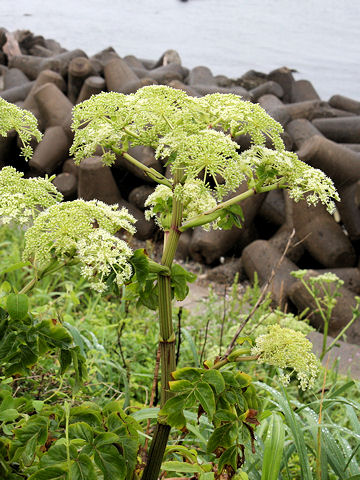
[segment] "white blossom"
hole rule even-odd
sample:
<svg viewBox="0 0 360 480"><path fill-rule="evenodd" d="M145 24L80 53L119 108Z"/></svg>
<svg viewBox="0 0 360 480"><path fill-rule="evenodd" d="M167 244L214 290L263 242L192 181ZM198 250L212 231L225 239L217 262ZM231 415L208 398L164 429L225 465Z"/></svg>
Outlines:
<svg viewBox="0 0 360 480"><path fill-rule="evenodd" d="M0 216L3 224L7 224L13 221L21 225L26 224L33 220L39 213L43 209L56 204L62 200L62 195L48 178L31 178L27 179L23 178L24 174L15 170L13 167L8 166L0 170Z"/></svg>
<svg viewBox="0 0 360 480"><path fill-rule="evenodd" d="M268 333L260 336L256 340L256 345L252 349L252 354L260 356L258 361L279 367L283 369L291 369L291 372L295 372L301 387L304 390L313 386L319 371L319 362L316 356L311 352L312 348L311 342L307 339L303 333L287 328L283 328L275 324L268 327ZM290 374L285 373L282 378L287 384Z"/></svg>
<svg viewBox="0 0 360 480"><path fill-rule="evenodd" d="M135 233L134 223L136 219L123 207L120 211L117 205L108 205L98 200L86 201L80 199L70 202L66 202L50 207L39 215L35 220L33 226L28 229L25 235L25 247L23 257L27 260L32 260L39 269L44 269L55 259L62 261L74 259L81 264L81 273L97 291L102 291L106 288L105 281L113 271L116 276L116 282L120 285L127 281L133 272L128 261L132 254L132 251L125 242L113 235L120 230L124 229L131 233Z"/></svg>

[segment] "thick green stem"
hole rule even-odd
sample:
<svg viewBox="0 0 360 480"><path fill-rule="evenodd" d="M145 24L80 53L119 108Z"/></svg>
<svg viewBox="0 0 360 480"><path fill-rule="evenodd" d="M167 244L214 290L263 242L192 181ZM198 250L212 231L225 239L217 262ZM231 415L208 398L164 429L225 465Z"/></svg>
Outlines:
<svg viewBox="0 0 360 480"><path fill-rule="evenodd" d="M145 174L158 183L168 186L170 188L172 188L172 183L165 177L159 172L153 168L149 168L136 159L128 153L124 152L120 149L113 146L112 149L116 154L121 155L127 160L134 165L142 170Z"/></svg>
<svg viewBox="0 0 360 480"><path fill-rule="evenodd" d="M179 228L180 232L184 232L185 230L206 224L215 220L220 216L223 210L248 198L255 194L260 193L269 192L269 191L284 187L280 182L276 183L268 186L262 187L261 186L252 188L226 201L219 204L215 207L202 214L192 218L183 224Z"/></svg>
<svg viewBox="0 0 360 480"><path fill-rule="evenodd" d="M171 374L176 368L175 343L175 335L172 322L171 278L160 273L158 275L159 299L160 346L161 364L161 401L160 405L163 406L172 395L169 388L169 382L171 379ZM148 460L142 476L142 480L157 480L159 475L161 465L170 431L170 426L159 424L158 423L150 446ZM161 264L170 269L173 262L180 235L179 227L182 219L182 205L179 200L174 199L171 225L170 230L166 236ZM179 171L175 176L175 184L179 181L182 172Z"/></svg>
<svg viewBox="0 0 360 480"><path fill-rule="evenodd" d="M30 290L31 290L36 283L38 279L36 278L38 277L33 277L31 281L23 287L23 289L19 291L19 294L25 294Z"/></svg>

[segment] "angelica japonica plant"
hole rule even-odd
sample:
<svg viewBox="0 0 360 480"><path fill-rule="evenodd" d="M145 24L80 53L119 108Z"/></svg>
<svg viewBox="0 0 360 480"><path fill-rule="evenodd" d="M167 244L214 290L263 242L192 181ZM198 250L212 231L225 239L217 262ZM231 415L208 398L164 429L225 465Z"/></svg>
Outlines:
<svg viewBox="0 0 360 480"><path fill-rule="evenodd" d="M161 407L144 468L133 459L118 478L152 480L158 479L161 469L172 472L195 473L203 480L217 479L222 472L232 478L244 462L244 443L254 442L254 429L259 423L261 406L251 377L237 368L247 362L264 362L295 372L302 388L308 388L313 384L319 365L311 351L311 345L301 333L273 326L253 344L250 338L242 338L220 358L207 359L201 368L176 368L172 304L174 298L181 300L187 296L189 288L187 284L196 278L173 261L181 234L189 229L200 226L206 229L227 229L235 225L241 227L242 216L241 203L244 199L277 189L286 189L295 201L305 198L311 206L321 202L332 212L338 195L331 180L321 172L300 161L295 154L286 151L281 137L282 127L259 106L234 95L213 94L198 98L189 97L185 92L164 86L148 86L129 96L112 92L99 94L73 108L74 141L70 151L78 163L94 154L100 145L104 165L112 166L118 154L137 167L159 185L146 201L146 218L154 218L164 235L161 263L154 262L143 250L132 251L129 245L114 235L122 229L134 234L136 226L135 220L126 210L95 200L87 202L80 199L72 202L61 202L61 195L54 190L50 179L25 179L10 167L5 167L0 174L0 193L3 199L0 214L6 221L30 222L25 234L24 260L33 269L33 278L19 293L24 296L39 279L59 269L76 263L80 265L80 272L97 292L104 292L111 281L119 287L125 284L137 296L139 303L158 311L161 361ZM198 417L205 415L214 428L205 446L209 461L198 463L196 452L181 445L171 448L187 462L163 461L171 428L181 429L183 438L188 434L186 411L197 407ZM26 156L32 155L28 143L31 134L41 137L33 120L14 106L6 107L10 114L0 126L0 133L15 127L24 142ZM169 170L170 178L155 170L145 166L129 154L129 148L140 145L153 148L156 156ZM234 139L245 133L251 137L252 147L242 153ZM271 150L264 145L269 139L274 146ZM64 355L64 369L68 363L68 354ZM290 379L287 374L283 376L284 383ZM119 447L119 457L125 452ZM236 192L241 185L243 193Z"/></svg>
<svg viewBox="0 0 360 480"><path fill-rule="evenodd" d="M284 367L300 361L299 376L303 386L311 385L317 368L316 362L305 346L307 341L299 342L299 355L294 354L290 333L273 328L252 351L250 347L243 347L236 351L228 352L225 358L205 362L204 368L175 370L175 338L172 320L172 297L183 299L187 292L186 281L192 278L173 262L180 235L188 229L201 226L206 229L229 228L235 224L239 225L242 213L239 204L246 198L280 188L288 190L290 197L297 201L305 197L310 205L320 201L332 212L338 196L331 180L320 171L312 168L299 160L295 154L286 151L281 137L282 127L258 105L245 101L234 95L213 94L198 98L189 97L185 92L164 86L149 86L139 90L134 94L103 93L93 97L74 108L73 126L75 137L71 151L77 162L93 154L100 144L104 164L112 166L118 154L138 167L159 185L146 201L147 218L154 217L158 225L164 232L163 254L156 279L145 277L143 262L138 274L135 261L135 278L140 298L154 306L158 306L161 359L161 410L142 478L146 480L158 479L171 426L184 429L187 425L183 410L199 403L199 416L203 411L216 427L206 446L209 453L225 449L218 463L218 472L225 468L235 472L241 461L241 438L246 430L252 432L259 406L251 379L229 368L229 364L264 358L269 362ZM138 145L153 147L156 157L169 167L171 178L143 165L129 154L129 147ZM249 134L253 145L248 151L240 152L234 137ZM236 191L245 181L247 188L244 192L224 201L224 197ZM265 148L266 139L272 140L273 149ZM291 351L287 358L283 348L287 345ZM272 350L264 347L269 343L275 345ZM280 346L273 340L280 337ZM304 364L300 357L308 359ZM281 342L281 335L287 340Z"/></svg>

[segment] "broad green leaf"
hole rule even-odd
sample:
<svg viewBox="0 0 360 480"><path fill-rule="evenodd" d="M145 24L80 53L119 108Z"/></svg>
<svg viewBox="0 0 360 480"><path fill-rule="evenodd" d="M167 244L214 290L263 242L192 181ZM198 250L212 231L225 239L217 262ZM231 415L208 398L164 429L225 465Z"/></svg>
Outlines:
<svg viewBox="0 0 360 480"><path fill-rule="evenodd" d="M60 358L59 356L60 366L60 375L62 375L66 372L67 368L71 365L72 359L71 351L62 349L60 352Z"/></svg>
<svg viewBox="0 0 360 480"><path fill-rule="evenodd" d="M43 467L55 466L61 464L66 464L67 460L67 449L65 443L61 443L61 440L51 446L49 450L41 457L40 462L40 466ZM69 448L70 458L73 459L77 457L77 451L74 445L70 445Z"/></svg>
<svg viewBox="0 0 360 480"><path fill-rule="evenodd" d="M44 417L36 415L31 417L25 425L15 430L15 435L18 441L23 444L27 443L31 438L36 437L39 439L39 443L42 444L46 442L47 436L48 419Z"/></svg>
<svg viewBox="0 0 360 480"><path fill-rule="evenodd" d="M64 349L68 348L72 342L72 338L67 329L63 326L56 320L51 319L47 319L42 321L37 327L37 331L50 346L58 347Z"/></svg>
<svg viewBox="0 0 360 480"><path fill-rule="evenodd" d="M237 420L237 415L231 411L230 410L220 409L221 410L216 410L216 411L214 415L214 420L217 420L223 422L233 422Z"/></svg>
<svg viewBox="0 0 360 480"><path fill-rule="evenodd" d="M183 411L185 403L187 396L186 394L182 394L171 398L165 403L164 407L160 410L159 415L159 419L164 418L165 422L172 426L178 428L183 428L186 424L186 420Z"/></svg>
<svg viewBox="0 0 360 480"><path fill-rule="evenodd" d="M97 448L102 447L100 446L111 444L117 442L119 438L115 433L109 432L105 432L98 434L95 439L94 444Z"/></svg>
<svg viewBox="0 0 360 480"><path fill-rule="evenodd" d="M249 375L243 372L238 372L235 376L235 378L241 388L242 388L246 387L250 385L252 381L252 377Z"/></svg>
<svg viewBox="0 0 360 480"><path fill-rule="evenodd" d="M158 298L158 288L156 278L148 280L145 281L145 289L139 289L138 293L139 297L139 302L148 308L152 310L156 310L158 306L159 299Z"/></svg>
<svg viewBox="0 0 360 480"><path fill-rule="evenodd" d="M137 463L137 456L139 448L138 434L136 438L125 436L119 436L119 440L118 442L121 446L123 451L123 455L126 463L127 471L127 478L131 479Z"/></svg>
<svg viewBox="0 0 360 480"><path fill-rule="evenodd" d="M86 361L84 357L80 354L80 348L77 346L70 349L73 365L75 372L74 381L74 385L73 389L77 392L81 386L83 381L87 378Z"/></svg>
<svg viewBox="0 0 360 480"><path fill-rule="evenodd" d="M169 382L170 390L174 392L185 392L193 389L193 385L190 381L186 380L178 380L174 381L171 381Z"/></svg>
<svg viewBox="0 0 360 480"><path fill-rule="evenodd" d="M191 274L193 273L187 271L179 265L176 264L171 267L171 286L173 289L176 299L180 301L185 299L187 297L189 290L187 283L191 283L195 281L197 275Z"/></svg>
<svg viewBox="0 0 360 480"><path fill-rule="evenodd" d="M187 367L183 367L183 368L178 369L171 374L174 379L174 380L178 380L182 379L187 380L190 382L194 382L199 381L204 370L200 368Z"/></svg>
<svg viewBox="0 0 360 480"><path fill-rule="evenodd" d="M94 433L93 430L87 423L83 422L77 422L70 425L69 426L69 438L72 439L81 439L85 441L90 444L92 443L94 437Z"/></svg>
<svg viewBox="0 0 360 480"><path fill-rule="evenodd" d="M10 333L0 340L0 361L4 361L9 354L11 352L15 350L18 346L17 337L18 337L16 333L14 332L10 332Z"/></svg>
<svg viewBox="0 0 360 480"><path fill-rule="evenodd" d="M215 429L211 435L208 441L207 448L207 453L212 453L217 447L221 447L228 448L232 446L236 437L236 423L234 429L234 425L229 423L221 426Z"/></svg>
<svg viewBox="0 0 360 480"><path fill-rule="evenodd" d="M135 419L136 421L141 422L148 419L153 419L157 418L158 415L160 410L157 406L153 408L147 408L136 411L132 413L131 412L131 417Z"/></svg>
<svg viewBox="0 0 360 480"><path fill-rule="evenodd" d="M45 402L41 400L32 400L32 404L38 414L41 411L43 407Z"/></svg>
<svg viewBox="0 0 360 480"><path fill-rule="evenodd" d="M101 426L102 422L102 418L98 408L95 404L91 403L87 404L85 403L80 406L71 408L71 412L70 419L71 423L79 422L83 422L87 423L90 427L97 427Z"/></svg>
<svg viewBox="0 0 360 480"><path fill-rule="evenodd" d="M217 394L218 394L222 393L225 388L225 383L224 379L222 375L218 370L210 369L211 370L206 370L203 376L203 380L208 383L214 387Z"/></svg>
<svg viewBox="0 0 360 480"><path fill-rule="evenodd" d="M80 454L74 461L71 466L70 472L70 476L71 480L97 480L97 476L93 464L91 460L88 456L84 454Z"/></svg>
<svg viewBox="0 0 360 480"><path fill-rule="evenodd" d="M10 293L12 289L12 288L9 282L5 281L1 283L0 288L0 298Z"/></svg>
<svg viewBox="0 0 360 480"><path fill-rule="evenodd" d="M241 204L234 204L227 208L227 210L228 210L235 215L239 216L243 222L244 220L244 216L242 208L240 205Z"/></svg>
<svg viewBox="0 0 360 480"><path fill-rule="evenodd" d="M225 451L221 456L219 460L218 467L218 472L221 473L223 469L227 466L231 466L236 472L237 468L237 463L238 449L237 445L235 445L225 450Z"/></svg>
<svg viewBox="0 0 360 480"><path fill-rule="evenodd" d="M130 259L130 263L133 265L137 280L140 284L144 284L145 281L149 273L149 265L148 258L146 254L144 248L135 250L133 255Z"/></svg>
<svg viewBox="0 0 360 480"><path fill-rule="evenodd" d="M238 383L236 380L235 376L235 372L225 371L222 372L222 373L224 380L226 384L231 386L238 387Z"/></svg>
<svg viewBox="0 0 360 480"><path fill-rule="evenodd" d="M194 392L197 399L200 403L202 407L207 414L209 420L212 420L215 410L215 399L213 391L211 387L206 382L200 382L196 384L196 388Z"/></svg>
<svg viewBox="0 0 360 480"><path fill-rule="evenodd" d="M29 480L66 480L68 479L67 470L66 466L50 466L41 469L29 477Z"/></svg>
<svg viewBox="0 0 360 480"><path fill-rule="evenodd" d="M162 407L159 413L160 416L165 415L178 411L179 409L183 409L186 399L187 395L185 394L181 394L172 397L166 401L165 405Z"/></svg>
<svg viewBox="0 0 360 480"><path fill-rule="evenodd" d="M162 463L162 470L164 470L179 473L199 473L203 472L202 467L196 464L192 464L179 461L168 461Z"/></svg>
<svg viewBox="0 0 360 480"><path fill-rule="evenodd" d="M21 345L21 351L20 356L22 365L25 367L30 367L34 365L38 359L38 352L32 348L28 345ZM35 345L36 349L37 345Z"/></svg>
<svg viewBox="0 0 360 480"><path fill-rule="evenodd" d="M0 411L0 421L3 422L11 422L15 420L15 419L19 417L19 412L15 409L11 408L3 411Z"/></svg>
<svg viewBox="0 0 360 480"><path fill-rule="evenodd" d="M126 475L126 466L125 461L118 451L115 446L111 445L103 445L100 447L96 448L95 455L94 459L96 464L101 471L106 479L112 479L121 480L125 479Z"/></svg>
<svg viewBox="0 0 360 480"><path fill-rule="evenodd" d="M284 446L285 436L285 430L283 421L279 414L274 413L271 419L265 442L262 467L262 473L261 480L277 480L279 475Z"/></svg>
<svg viewBox="0 0 360 480"><path fill-rule="evenodd" d="M10 293L7 298L6 307L10 316L14 320L23 320L27 316L29 305L28 297L24 294L20 294Z"/></svg>

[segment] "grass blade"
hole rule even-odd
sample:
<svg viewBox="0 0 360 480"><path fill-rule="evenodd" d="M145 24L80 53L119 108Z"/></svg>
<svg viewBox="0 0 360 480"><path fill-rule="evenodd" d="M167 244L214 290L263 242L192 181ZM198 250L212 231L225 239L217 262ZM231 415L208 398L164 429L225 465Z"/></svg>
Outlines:
<svg viewBox="0 0 360 480"><path fill-rule="evenodd" d="M280 467L283 453L285 436L285 431L283 421L279 414L274 413L272 417L269 427L265 444L263 459L262 472L261 480L277 480L280 471Z"/></svg>

